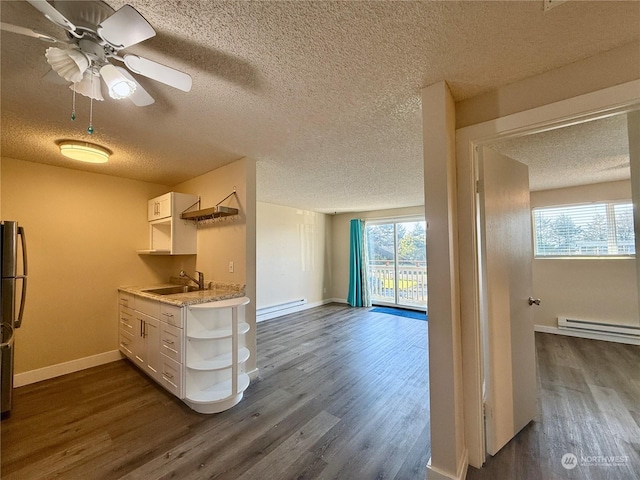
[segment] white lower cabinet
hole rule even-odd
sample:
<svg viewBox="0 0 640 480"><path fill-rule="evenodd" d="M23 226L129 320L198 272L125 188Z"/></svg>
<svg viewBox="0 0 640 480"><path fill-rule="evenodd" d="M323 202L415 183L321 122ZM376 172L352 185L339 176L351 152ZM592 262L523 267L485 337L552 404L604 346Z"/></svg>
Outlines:
<svg viewBox="0 0 640 480"><path fill-rule="evenodd" d="M177 352L181 352L183 340L182 330L161 320L167 318L162 316L161 302L121 292L120 296L119 317L119 350L148 375L177 396L182 397L181 383L175 379L181 378L182 360L180 354L164 358L169 351L162 345L168 345L172 341ZM178 309L171 311L173 315L178 316L182 313L181 307L172 307ZM173 363L168 368L166 360L177 363L177 367ZM180 324L181 320L177 318L174 322ZM173 329L169 337L167 329ZM178 376L172 371L178 370Z"/></svg>
<svg viewBox="0 0 640 480"><path fill-rule="evenodd" d="M245 306L250 302L247 297L211 302L184 307L180 307L123 292L119 293L119 350L153 379L196 411L207 414L221 412L235 405L242 399L244 390L249 386L249 377L246 372L245 363L249 358L250 352L246 345L245 335L250 329L245 320Z"/></svg>

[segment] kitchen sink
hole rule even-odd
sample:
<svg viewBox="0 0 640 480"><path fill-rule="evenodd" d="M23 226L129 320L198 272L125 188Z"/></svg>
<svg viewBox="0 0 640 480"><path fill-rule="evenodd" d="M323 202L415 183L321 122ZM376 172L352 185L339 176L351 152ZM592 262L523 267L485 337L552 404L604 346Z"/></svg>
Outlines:
<svg viewBox="0 0 640 480"><path fill-rule="evenodd" d="M143 292L148 293L159 295L169 295L182 293L186 293L199 290L194 286L181 286L177 285L179 286L162 287L146 289L142 290Z"/></svg>

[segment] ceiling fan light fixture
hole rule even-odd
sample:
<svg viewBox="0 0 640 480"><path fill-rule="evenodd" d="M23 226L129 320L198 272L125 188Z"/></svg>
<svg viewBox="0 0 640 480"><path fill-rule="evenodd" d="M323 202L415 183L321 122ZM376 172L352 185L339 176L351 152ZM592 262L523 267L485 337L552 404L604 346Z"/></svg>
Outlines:
<svg viewBox="0 0 640 480"><path fill-rule="evenodd" d="M112 64L107 64L100 68L100 74L107 85L110 97L116 99L121 99L129 97L136 90L136 84L128 79Z"/></svg>
<svg viewBox="0 0 640 480"><path fill-rule="evenodd" d="M104 101L101 89L101 84L99 76L88 69L84 74L82 81L75 84L75 91L80 94L98 101ZM68 87L73 90L74 86L73 84Z"/></svg>
<svg viewBox="0 0 640 480"><path fill-rule="evenodd" d="M86 142L69 140L65 140L58 143L61 154L72 159L88 163L106 163L112 153L111 151L101 146Z"/></svg>
<svg viewBox="0 0 640 480"><path fill-rule="evenodd" d="M74 48L66 49L62 49L55 47L49 47L45 53L47 61L54 71L61 77L70 82L76 83L81 81L84 73L89 68L89 58L80 51Z"/></svg>

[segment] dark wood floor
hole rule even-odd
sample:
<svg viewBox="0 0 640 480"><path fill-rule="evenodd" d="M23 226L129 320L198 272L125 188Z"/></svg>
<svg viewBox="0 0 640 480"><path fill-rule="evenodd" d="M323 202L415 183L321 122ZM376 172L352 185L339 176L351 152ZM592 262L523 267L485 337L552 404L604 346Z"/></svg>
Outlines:
<svg viewBox="0 0 640 480"><path fill-rule="evenodd" d="M640 479L640 347L550 334L536 333L538 372L539 411L537 419L527 427L479 470L470 467L466 480L544 480L567 479L594 480L629 480ZM562 467L561 458L568 453L577 457L576 467L569 470Z"/></svg>
<svg viewBox="0 0 640 480"><path fill-rule="evenodd" d="M244 400L230 411L211 416L197 414L153 383L125 360L17 389L11 418L1 421L1 471L2 479L202 479L394 479L424 479L430 452L428 397L427 322L335 305L330 305L258 324L258 360L261 376L250 385ZM469 468L467 480L552 480L556 479L623 480L640 479L640 347L537 333L536 338L540 400L538 417L480 470ZM565 470L559 461L566 452L576 454L579 463L574 470ZM618 458L616 466L601 462L605 456Z"/></svg>
<svg viewBox="0 0 640 480"><path fill-rule="evenodd" d="M427 322L337 305L330 305L258 324L258 350L259 378L253 381L241 403L225 413L209 416L197 414L153 383L127 362L121 361L16 389L11 417L1 422L1 473L3 479L181 479L245 479L249 480L324 479L424 479L430 453L429 442Z"/></svg>

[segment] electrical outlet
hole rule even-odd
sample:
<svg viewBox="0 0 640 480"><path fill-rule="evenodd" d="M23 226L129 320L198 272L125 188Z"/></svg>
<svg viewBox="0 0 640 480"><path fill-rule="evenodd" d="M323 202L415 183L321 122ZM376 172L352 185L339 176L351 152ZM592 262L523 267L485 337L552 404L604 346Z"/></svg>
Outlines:
<svg viewBox="0 0 640 480"><path fill-rule="evenodd" d="M228 269L229 273L234 273L234 262L232 261L229 262L229 267Z"/></svg>
<svg viewBox="0 0 640 480"><path fill-rule="evenodd" d="M543 11L546 12L559 5L564 3L569 0L543 0Z"/></svg>

